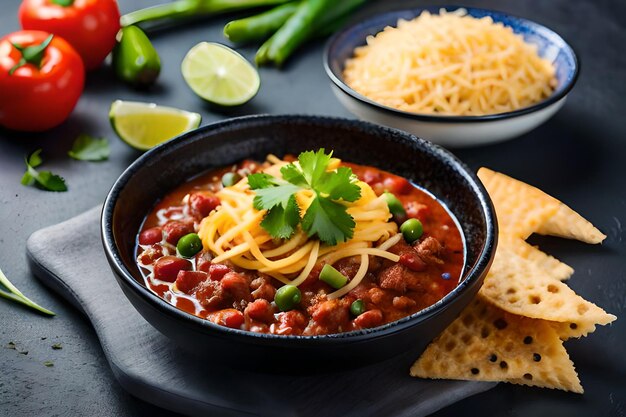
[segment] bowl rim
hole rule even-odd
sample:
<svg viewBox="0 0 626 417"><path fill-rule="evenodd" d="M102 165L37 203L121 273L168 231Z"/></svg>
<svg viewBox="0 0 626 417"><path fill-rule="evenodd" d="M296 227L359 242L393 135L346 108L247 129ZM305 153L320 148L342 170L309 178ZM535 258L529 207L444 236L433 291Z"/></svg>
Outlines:
<svg viewBox="0 0 626 417"><path fill-rule="evenodd" d="M362 20L347 26L338 31L326 42L323 53L323 65L326 73L332 83L347 95L367 106L394 116L412 119L418 121L448 123L473 123L488 122L513 118L532 113L547 107L566 97L575 85L580 73L580 61L574 49L560 34L546 26L529 19L495 9L452 5L444 5L442 6L431 6L394 10L372 15ZM456 10L461 8L470 11L475 11L506 16L523 22L525 26L533 27L546 32L556 39L562 42L563 46L573 59L573 73L569 80L557 93L529 106L507 112L475 116L441 115L436 115L410 112L383 105L357 92L346 84L343 80L343 76L336 74L331 67L330 62L331 50L339 39L347 33L361 26L368 26L373 21L381 18L386 15L409 12L418 15L425 10L437 14L442 9L449 11Z"/></svg>
<svg viewBox="0 0 626 417"><path fill-rule="evenodd" d="M216 337L239 337L239 340L248 342L255 341L285 346L304 341L317 344L352 343L390 335L414 326L428 318L437 315L447 309L456 298L460 298L464 292L468 291L484 277L493 260L498 238L498 228L495 211L493 204L486 190L476 175L466 165L450 152L435 144L400 130L358 120L324 116L292 114L294 115L254 115L231 118L194 129L156 147L148 151L135 160L117 179L107 195L103 205L100 224L101 237L106 257L119 283L124 285L153 307L201 332L213 332ZM113 235L113 215L117 198L133 175L148 161L192 142L194 137L205 137L212 133L239 126L263 126L274 123L305 124L316 123L334 127L351 128L370 131L374 130L379 134L399 136L406 141L416 141L423 151L452 164L456 171L463 177L478 199L480 209L486 225L484 244L477 256L475 263L464 267L463 280L449 293L434 304L413 314L377 327L347 332L310 336L257 333L218 325L208 320L196 316L179 309L155 294L137 280L123 262Z"/></svg>

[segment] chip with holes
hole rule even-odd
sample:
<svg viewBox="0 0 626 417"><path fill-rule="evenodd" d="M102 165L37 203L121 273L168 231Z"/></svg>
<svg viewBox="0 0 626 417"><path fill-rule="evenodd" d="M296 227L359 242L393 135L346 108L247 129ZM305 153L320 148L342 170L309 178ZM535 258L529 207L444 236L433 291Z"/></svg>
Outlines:
<svg viewBox="0 0 626 417"><path fill-rule="evenodd" d="M533 233L545 234L581 240L588 243L600 243L606 236L569 207L538 189L499 173L481 167L478 174L493 200L500 230L498 247L492 266L476 299L427 349L411 368L411 375L421 377L492 381L497 381L583 392L573 365L562 344L563 340L585 336L594 331L597 324L604 325L616 320L615 316L579 296L564 283L574 272L571 267L526 242L526 238Z"/></svg>
<svg viewBox="0 0 626 417"><path fill-rule="evenodd" d="M444 332L431 344L411 368L410 375L424 378L473 380L484 381L506 381L512 383L559 389L582 393L583 390L573 365L558 335L548 322L514 315L501 310L478 296Z"/></svg>
<svg viewBox="0 0 626 417"><path fill-rule="evenodd" d="M527 317L559 322L589 323L605 325L615 320L615 316L608 314L598 306L584 299L578 295L564 283L547 275L534 262L519 255L506 246L499 246L491 268L480 290L480 294L492 303L507 312Z"/></svg>

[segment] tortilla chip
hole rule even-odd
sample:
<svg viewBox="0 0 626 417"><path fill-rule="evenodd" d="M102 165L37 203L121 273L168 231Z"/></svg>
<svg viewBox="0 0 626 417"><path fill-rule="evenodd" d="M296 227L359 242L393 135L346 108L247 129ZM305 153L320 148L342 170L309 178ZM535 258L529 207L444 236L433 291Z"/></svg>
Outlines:
<svg viewBox="0 0 626 417"><path fill-rule="evenodd" d="M493 202L498 220L499 229L501 233L525 239L537 230L553 216L558 212L561 203L538 189L515 179L483 167L479 169L478 175L488 192Z"/></svg>
<svg viewBox="0 0 626 417"><path fill-rule="evenodd" d="M480 290L480 294L497 306L505 311L527 317L558 322L576 323L581 322L605 325L613 321L617 318L606 312L594 304L580 297L564 283L547 275L533 262L524 258L505 246L499 246L492 266Z"/></svg>
<svg viewBox="0 0 626 417"><path fill-rule="evenodd" d="M556 236L561 237L578 240L586 243L595 244L601 243L607 236L576 212L561 202L559 210L535 231L540 234Z"/></svg>
<svg viewBox="0 0 626 417"><path fill-rule="evenodd" d="M509 314L490 304L479 295L447 329L430 344L420 358L411 366L410 375L424 378L473 380L482 381L504 381L512 383L567 390L582 394L583 390L574 367L557 334L548 322Z"/></svg>
<svg viewBox="0 0 626 417"><path fill-rule="evenodd" d="M568 322L550 322L550 324L555 330L561 339L562 340L567 340L571 338L578 338L587 336L589 334L594 332L596 328L596 324L591 322L577 321L579 322L566 323Z"/></svg>
<svg viewBox="0 0 626 417"><path fill-rule="evenodd" d="M579 214L558 200L535 187L484 167L479 169L478 175L488 192L493 202L497 214L500 231L504 234L516 236L525 239L533 233L563 237L594 244L601 242L607 237Z"/></svg>
<svg viewBox="0 0 626 417"><path fill-rule="evenodd" d="M522 257L533 263L542 270L545 275L555 279L563 281L568 279L572 275L574 271L570 266L543 252L537 247L529 244L525 241L516 237L509 237L504 235L500 235L498 245L507 247Z"/></svg>

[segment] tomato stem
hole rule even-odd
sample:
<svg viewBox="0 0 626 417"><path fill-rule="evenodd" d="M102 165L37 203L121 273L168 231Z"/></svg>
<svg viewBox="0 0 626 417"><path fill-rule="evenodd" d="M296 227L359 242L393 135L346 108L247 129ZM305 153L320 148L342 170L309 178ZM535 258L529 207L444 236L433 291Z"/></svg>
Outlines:
<svg viewBox="0 0 626 417"><path fill-rule="evenodd" d="M29 63L34 65L40 68L45 52L52 40L54 35L50 34L44 41L39 44L26 47L20 45L15 43L11 44L22 53L22 57L15 66L12 67L9 71L9 75L11 75L19 68Z"/></svg>
<svg viewBox="0 0 626 417"><path fill-rule="evenodd" d="M64 7L68 7L73 5L74 1L75 0L50 0L51 2L51 3Z"/></svg>

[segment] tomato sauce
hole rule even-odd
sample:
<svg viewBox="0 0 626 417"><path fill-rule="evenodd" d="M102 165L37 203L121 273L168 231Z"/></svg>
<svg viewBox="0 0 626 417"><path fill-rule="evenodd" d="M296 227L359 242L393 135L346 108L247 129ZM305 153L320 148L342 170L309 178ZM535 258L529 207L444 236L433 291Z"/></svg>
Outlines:
<svg viewBox="0 0 626 417"><path fill-rule="evenodd" d="M325 296L335 290L318 278L323 265L315 265L308 278L299 287L302 296L299 304L289 311L279 311L274 300L276 292L283 284L263 273L241 269L228 262L219 265L211 262L212 256L204 249L191 258L185 259L176 252L176 243L184 235L197 231L201 220L220 204L215 194L222 188L221 177L229 171L242 176L261 170L264 164L246 160L239 164L205 173L180 186L160 200L148 215L138 235L137 260L146 285L153 292L181 310L224 326L255 332L289 335L317 335L344 332L379 326L413 314L437 302L457 286L464 266L464 244L458 225L447 209L431 195L403 178L376 168L346 163L361 180L369 184L378 196L385 191L395 194L407 213L403 218L393 218L399 225L408 218L419 219L423 226L423 235L411 245L402 239L388 250L400 256L399 263L371 256L368 272L358 286L339 299L329 300ZM355 275L360 263L358 257L338 260L333 266L349 279ZM350 308L357 299L362 301L363 311L356 314Z"/></svg>

